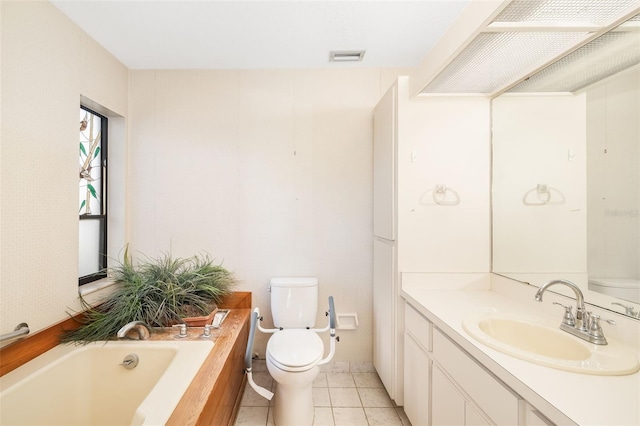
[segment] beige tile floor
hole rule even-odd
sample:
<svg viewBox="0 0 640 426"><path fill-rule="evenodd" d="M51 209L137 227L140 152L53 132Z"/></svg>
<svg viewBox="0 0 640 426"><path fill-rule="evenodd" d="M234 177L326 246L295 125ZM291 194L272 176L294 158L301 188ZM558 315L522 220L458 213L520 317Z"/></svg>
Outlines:
<svg viewBox="0 0 640 426"><path fill-rule="evenodd" d="M411 426L401 407L397 407L389 397L373 367L368 363L334 363L323 367L313 386L313 396L315 409L314 426L378 426ZM247 384L235 426L273 426L273 403L260 396ZM255 382L268 389L275 390L275 384L267 371L263 361L253 361L253 377Z"/></svg>

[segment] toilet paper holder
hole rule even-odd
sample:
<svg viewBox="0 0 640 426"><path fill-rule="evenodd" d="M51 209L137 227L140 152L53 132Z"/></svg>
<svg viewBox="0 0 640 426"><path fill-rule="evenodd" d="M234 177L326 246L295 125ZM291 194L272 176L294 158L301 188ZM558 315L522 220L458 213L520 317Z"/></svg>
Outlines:
<svg viewBox="0 0 640 426"><path fill-rule="evenodd" d="M357 313L336 313L337 318L337 329L346 330L355 330L359 325L358 317Z"/></svg>

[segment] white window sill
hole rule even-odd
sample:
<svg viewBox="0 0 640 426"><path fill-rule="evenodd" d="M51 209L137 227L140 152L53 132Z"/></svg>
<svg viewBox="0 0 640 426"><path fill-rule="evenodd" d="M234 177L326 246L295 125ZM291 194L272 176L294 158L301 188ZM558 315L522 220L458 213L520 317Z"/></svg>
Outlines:
<svg viewBox="0 0 640 426"><path fill-rule="evenodd" d="M84 285L79 288L79 292L82 297L84 297L91 294L115 285L117 283L111 277L107 277Z"/></svg>

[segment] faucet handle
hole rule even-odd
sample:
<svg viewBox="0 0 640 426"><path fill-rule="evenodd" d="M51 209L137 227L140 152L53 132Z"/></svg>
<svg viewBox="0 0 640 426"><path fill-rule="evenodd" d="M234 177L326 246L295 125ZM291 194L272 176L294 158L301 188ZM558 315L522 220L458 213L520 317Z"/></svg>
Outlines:
<svg viewBox="0 0 640 426"><path fill-rule="evenodd" d="M179 329L179 334L176 335L176 337L182 338L187 337L187 325L183 323L184 324L177 324L172 326L172 328L174 328L178 327Z"/></svg>
<svg viewBox="0 0 640 426"><path fill-rule="evenodd" d="M623 307L625 310L625 314L634 317L636 317L638 314L635 310L633 305L627 305L617 302L612 302L612 305L617 305Z"/></svg>
<svg viewBox="0 0 640 426"><path fill-rule="evenodd" d="M604 342L606 345L606 340L602 329L600 325L600 321L601 317L596 314L591 314L590 317L589 332L588 330L589 335L599 341ZM614 325L616 324L614 320L604 319L608 323Z"/></svg>
<svg viewBox="0 0 640 426"><path fill-rule="evenodd" d="M564 309L565 307L565 313L563 318L562 323L572 327L576 324L574 315L573 315L571 306L564 305L558 302L553 302L554 305L558 305L563 307Z"/></svg>
<svg viewBox="0 0 640 426"><path fill-rule="evenodd" d="M603 320L609 324L614 325L616 325L616 322L614 320L603 318L600 316L596 314L589 312L591 321L591 323L596 323L596 325L599 325L599 321L602 319Z"/></svg>
<svg viewBox="0 0 640 426"><path fill-rule="evenodd" d="M205 324L203 328L203 333L200 337L204 338L208 338L212 336L211 331L211 330L213 327L213 325L211 324Z"/></svg>
<svg viewBox="0 0 640 426"><path fill-rule="evenodd" d="M595 314L591 315L591 320L589 326L589 335L592 336L596 338L600 338L604 337L604 335L601 327L599 323L600 317L600 316L599 316Z"/></svg>

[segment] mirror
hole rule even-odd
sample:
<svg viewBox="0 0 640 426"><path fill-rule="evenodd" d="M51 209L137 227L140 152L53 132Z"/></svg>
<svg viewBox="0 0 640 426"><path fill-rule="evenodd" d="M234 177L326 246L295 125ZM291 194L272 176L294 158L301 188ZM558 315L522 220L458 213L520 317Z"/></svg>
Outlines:
<svg viewBox="0 0 640 426"><path fill-rule="evenodd" d="M493 221L493 272L537 286L552 279L563 278L571 280L580 286L588 303L635 317L640 308L640 66L634 65L571 93L506 93L492 100L493 164L492 199ZM635 50L640 49L640 43L636 33ZM593 68L594 62L587 62Z"/></svg>

